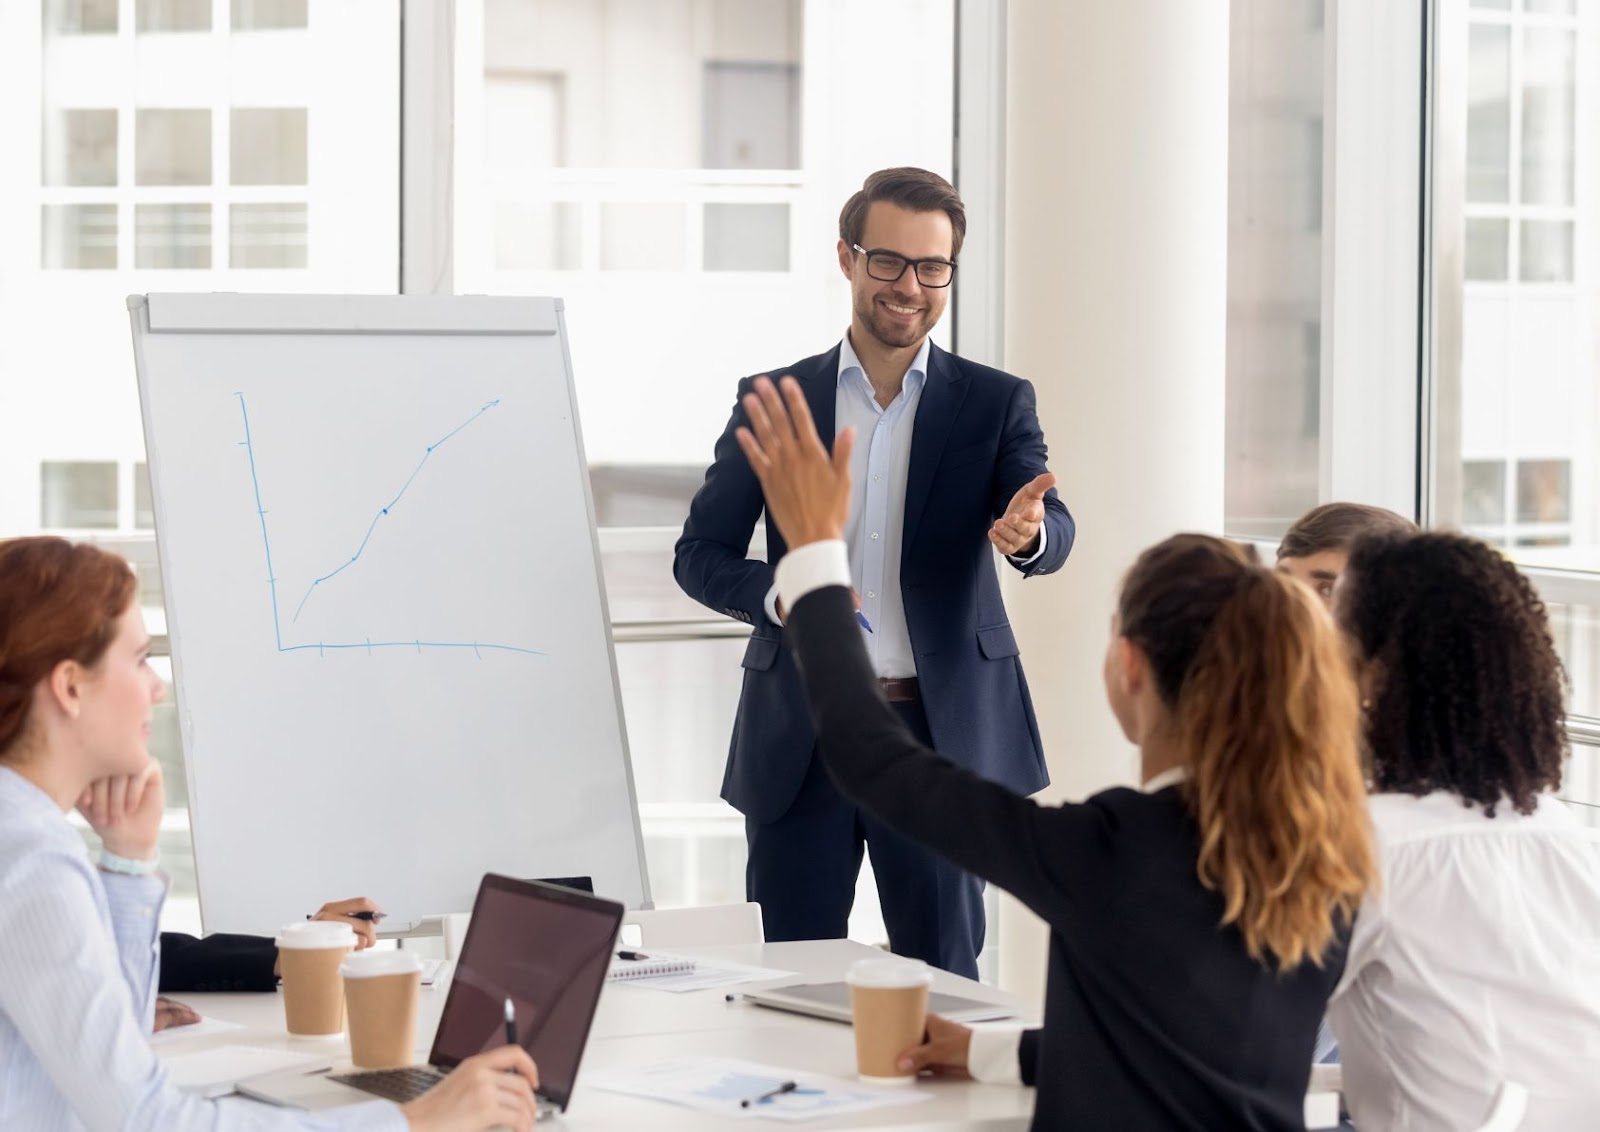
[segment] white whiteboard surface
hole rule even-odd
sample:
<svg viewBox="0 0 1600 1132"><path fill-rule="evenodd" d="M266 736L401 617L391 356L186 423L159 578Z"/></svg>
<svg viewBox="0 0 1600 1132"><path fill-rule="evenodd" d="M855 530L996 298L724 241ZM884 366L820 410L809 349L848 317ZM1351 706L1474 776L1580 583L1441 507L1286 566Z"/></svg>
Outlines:
<svg viewBox="0 0 1600 1132"><path fill-rule="evenodd" d="M397 914L466 912L486 870L522 877L592 875L598 892L639 908L650 900L561 305L552 299L221 295L138 295L129 300L187 775L202 914L207 931L270 932L331 900L364 893Z"/></svg>

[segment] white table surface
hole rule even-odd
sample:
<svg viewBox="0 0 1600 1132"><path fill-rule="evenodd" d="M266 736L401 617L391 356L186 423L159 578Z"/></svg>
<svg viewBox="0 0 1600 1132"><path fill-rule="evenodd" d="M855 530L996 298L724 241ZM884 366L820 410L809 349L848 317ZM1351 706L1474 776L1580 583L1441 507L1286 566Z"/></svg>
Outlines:
<svg viewBox="0 0 1600 1132"><path fill-rule="evenodd" d="M593 1070L637 1066L691 1054L734 1057L845 1078L854 1078L854 1036L846 1025L726 1001L727 989L673 994L618 982L605 986L568 1112L547 1125L582 1132L633 1132L646 1127L658 1132L753 1124L683 1107L584 1088L584 1075ZM1034 1091L1020 1087L924 1079L912 1087L932 1099L851 1116L803 1122L799 1127L819 1129L878 1128L941 1130L968 1129L1015 1132L1028 1128ZM286 1034L280 994L230 994L174 995L204 1015L242 1024L247 1029L185 1039L178 1030L162 1045L162 1052L178 1053L217 1045L240 1044L321 1052L336 1059L349 1057L345 1039L303 1039ZM792 971L799 976L770 982L839 980L851 961L883 953L848 939L699 948L676 948L674 952ZM1021 1016L1037 1018L1038 1008L1000 990L943 972L936 972L934 990L1014 1006ZM420 992L417 1061L426 1061L448 988L444 983ZM776 1127L781 1122L757 1119L755 1127Z"/></svg>

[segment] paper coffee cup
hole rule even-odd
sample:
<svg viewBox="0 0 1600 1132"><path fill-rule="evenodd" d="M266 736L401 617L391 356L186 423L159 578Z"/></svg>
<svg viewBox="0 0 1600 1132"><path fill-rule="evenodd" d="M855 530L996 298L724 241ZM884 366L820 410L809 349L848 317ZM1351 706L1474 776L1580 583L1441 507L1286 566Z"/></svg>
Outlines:
<svg viewBox="0 0 1600 1132"><path fill-rule="evenodd" d="M413 1058L422 963L409 952L399 950L357 952L346 957L339 968L344 984L352 1063L359 1068L373 1069L412 1065Z"/></svg>
<svg viewBox="0 0 1600 1132"><path fill-rule="evenodd" d="M301 1036L327 1036L342 1033L344 1021L344 1003L340 964L356 947L356 935L349 925L330 921L308 921L288 925L281 930L276 939L287 1029L290 1034Z"/></svg>
<svg viewBox="0 0 1600 1132"><path fill-rule="evenodd" d="M900 1070L896 1064L903 1051L922 1043L925 1031L929 991L934 976L924 963L914 959L888 958L860 960L851 965L845 977L850 989L859 1078L873 1084L911 1084L916 1072Z"/></svg>

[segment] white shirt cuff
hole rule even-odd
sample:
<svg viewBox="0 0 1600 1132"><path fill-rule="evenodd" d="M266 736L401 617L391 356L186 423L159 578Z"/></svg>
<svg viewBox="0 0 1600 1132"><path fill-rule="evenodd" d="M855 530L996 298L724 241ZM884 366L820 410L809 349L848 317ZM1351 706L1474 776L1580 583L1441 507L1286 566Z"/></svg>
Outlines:
<svg viewBox="0 0 1600 1132"><path fill-rule="evenodd" d="M1011 562L1020 567L1028 566L1044 554L1047 543L1047 529L1042 523L1039 529L1039 545L1036 551L1026 559L1022 559L1015 556L1007 555Z"/></svg>
<svg viewBox="0 0 1600 1132"><path fill-rule="evenodd" d="M775 588L787 611L792 611L800 599L814 590L833 585L852 586L846 542L840 539L814 542L790 550L779 562L775 572Z"/></svg>
<svg viewBox="0 0 1600 1132"><path fill-rule="evenodd" d="M981 1083L1004 1084L1021 1084L1020 1047L1023 1028L1012 1026L973 1028L968 1055L968 1071L973 1078Z"/></svg>
<svg viewBox="0 0 1600 1132"><path fill-rule="evenodd" d="M763 604L764 610L770 621L777 625L782 626L784 622L777 609L777 603L779 595L776 583L774 583L765 596Z"/></svg>

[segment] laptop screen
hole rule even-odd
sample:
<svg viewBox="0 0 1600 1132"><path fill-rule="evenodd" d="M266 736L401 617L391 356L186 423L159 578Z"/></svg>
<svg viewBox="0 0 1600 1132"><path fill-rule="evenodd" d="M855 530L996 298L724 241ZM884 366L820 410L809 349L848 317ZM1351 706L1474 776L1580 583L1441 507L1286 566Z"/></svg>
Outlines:
<svg viewBox="0 0 1600 1132"><path fill-rule="evenodd" d="M518 1038L538 1066L541 1094L565 1108L569 1098L600 993L605 983L623 911L623 905L564 888L488 874L482 882L429 1060L439 1068L450 1069L464 1059L505 1044L504 1002L509 997L514 1005Z"/></svg>

